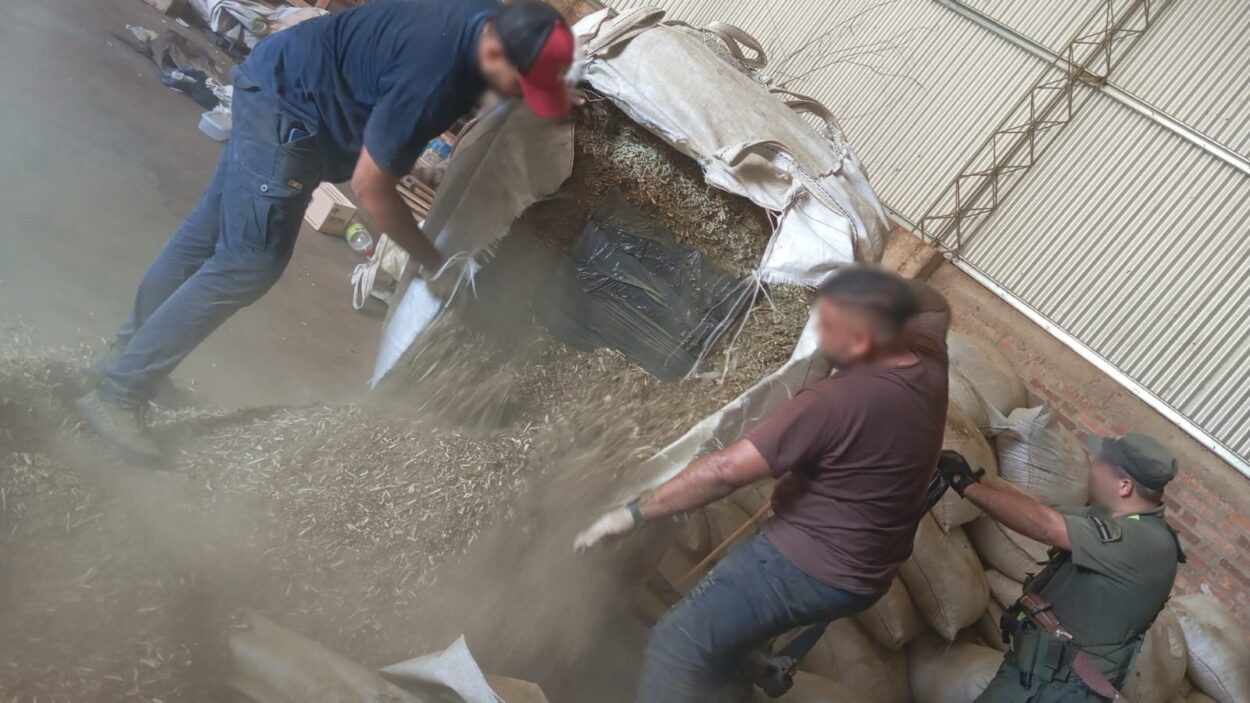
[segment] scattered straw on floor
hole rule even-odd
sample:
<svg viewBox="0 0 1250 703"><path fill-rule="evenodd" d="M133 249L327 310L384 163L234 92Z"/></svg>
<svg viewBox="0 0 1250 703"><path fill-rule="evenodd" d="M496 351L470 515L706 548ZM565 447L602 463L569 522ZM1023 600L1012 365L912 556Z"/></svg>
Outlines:
<svg viewBox="0 0 1250 703"><path fill-rule="evenodd" d="M42 701L210 700L231 609L256 609L365 665L378 666L449 644L458 622L447 623L447 587L473 604L471 581L445 582L447 570L470 557L486 566L471 571L506 585L509 574L488 571L495 555L473 553L488 528L511 532L505 544L567 569L569 526L561 524L556 542L525 546L556 513L535 513L557 506L579 520L631 468L786 360L806 319L806 292L779 288L754 309L732 348L724 342L701 364L698 378L678 385L660 382L614 351L576 352L534 329L506 345L452 316L421 355L408 361L399 396L374 406L156 411L151 424L173 458L171 472L156 474L115 461L78 425L70 401L88 388L83 349L31 358L26 332L10 334L0 373L0 558L4 596L0 610L0 689L9 699ZM766 223L757 208L706 187L695 164L673 158L671 151L609 109L599 109L578 132L579 194L534 208L552 243L568 244L606 191L620 187L634 204L650 205L681 242L698 247L741 275L755 265L766 243ZM517 501L556 480L579 501ZM509 629L507 613L482 613L498 631ZM542 642L523 655L555 666ZM540 588L545 571L517 575ZM569 637L562 651L582 651L584 642ZM523 639L528 632L514 627L508 636Z"/></svg>

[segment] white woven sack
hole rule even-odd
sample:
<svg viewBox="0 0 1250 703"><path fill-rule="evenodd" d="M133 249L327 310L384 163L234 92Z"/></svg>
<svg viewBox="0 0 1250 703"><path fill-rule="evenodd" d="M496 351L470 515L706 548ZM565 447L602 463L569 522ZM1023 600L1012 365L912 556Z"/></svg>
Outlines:
<svg viewBox="0 0 1250 703"><path fill-rule="evenodd" d="M1002 653L992 648L960 641L949 644L930 632L909 645L910 683L915 703L970 703L982 693L996 673L1003 659Z"/></svg>
<svg viewBox="0 0 1250 703"><path fill-rule="evenodd" d="M963 333L951 332L947 339L951 367L974 384L977 393L987 406L1005 415L1027 403L1027 387L1016 374L1005 354L989 341Z"/></svg>
<svg viewBox="0 0 1250 703"><path fill-rule="evenodd" d="M912 555L900 568L899 573L918 610L926 622L945 639L952 642L960 630L976 622L988 606L989 590L984 571L964 531L959 527L945 533L931 516L923 517L917 531Z"/></svg>
<svg viewBox="0 0 1250 703"><path fill-rule="evenodd" d="M1014 581L1023 582L1031 575L1039 573L1042 568L1040 564L1048 560L1048 546L1019 533L996 521L987 515L984 515L963 527L977 552L986 564Z"/></svg>
<svg viewBox="0 0 1250 703"><path fill-rule="evenodd" d="M882 645L890 649L898 649L922 634L927 628L901 579L896 576L888 592L871 607L855 616L857 622Z"/></svg>
<svg viewBox="0 0 1250 703"><path fill-rule="evenodd" d="M1197 689L1221 703L1250 703L1250 634L1243 623L1238 622L1230 610L1210 595L1197 593L1175 597L1168 606L1176 615L1187 645L1188 674Z"/></svg>
<svg viewBox="0 0 1250 703"><path fill-rule="evenodd" d="M1080 506L1086 503L1088 496L1088 463L1081 445L1074 435L1061 426L1051 406L1044 405L1033 408L1022 408L1012 411L1006 418L992 408L989 412L993 431L997 437L996 442L1000 476L1044 503L1053 506Z"/></svg>
<svg viewBox="0 0 1250 703"><path fill-rule="evenodd" d="M1135 703L1170 703L1184 680L1187 666L1186 641L1177 617L1171 609L1165 607L1147 632L1142 648L1135 660L1133 669L1121 688L1126 699Z"/></svg>

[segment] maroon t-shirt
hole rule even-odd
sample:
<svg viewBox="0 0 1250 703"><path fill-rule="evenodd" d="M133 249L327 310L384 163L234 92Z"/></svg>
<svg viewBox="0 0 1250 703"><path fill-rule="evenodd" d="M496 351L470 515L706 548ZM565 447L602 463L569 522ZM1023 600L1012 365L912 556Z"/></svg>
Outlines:
<svg viewBox="0 0 1250 703"><path fill-rule="evenodd" d="M924 313L908 325L918 363L899 367L863 366L843 370L804 389L748 434L747 439L759 450L779 480L773 494L774 517L762 528L774 546L806 573L837 588L861 594L879 594L887 591L900 564L910 556L926 493L941 449L948 398L948 363L945 322L941 314Z"/></svg>

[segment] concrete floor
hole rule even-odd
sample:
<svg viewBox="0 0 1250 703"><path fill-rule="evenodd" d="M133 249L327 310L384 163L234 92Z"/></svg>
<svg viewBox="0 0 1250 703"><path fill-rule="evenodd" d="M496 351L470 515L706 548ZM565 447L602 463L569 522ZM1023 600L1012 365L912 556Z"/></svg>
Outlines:
<svg viewBox="0 0 1250 703"><path fill-rule="evenodd" d="M56 345L91 340L102 346L124 317L143 271L201 194L222 147L197 131L200 109L192 100L159 84L153 64L110 36L133 22L160 32L163 16L139 0L7 0L0 5L0 149L6 167L0 170L0 327L22 320L40 344ZM325 236L305 226L286 276L264 299L230 319L177 369L174 379L202 391L215 403L232 406L338 400L362 394L374 357L381 322L351 309L349 275L360 259L339 239ZM177 27L184 35L198 37L198 31Z"/></svg>

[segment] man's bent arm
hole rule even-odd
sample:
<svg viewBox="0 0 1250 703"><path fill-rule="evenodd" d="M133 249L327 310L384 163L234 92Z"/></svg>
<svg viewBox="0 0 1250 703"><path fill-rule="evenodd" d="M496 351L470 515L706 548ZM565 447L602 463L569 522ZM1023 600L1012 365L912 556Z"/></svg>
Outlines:
<svg viewBox="0 0 1250 703"><path fill-rule="evenodd" d="M909 287L917 306L916 314L927 314L931 313L943 320L946 326L949 327L951 318L951 308L949 303L943 295L931 286L919 280L912 279L907 281Z"/></svg>
<svg viewBox="0 0 1250 703"><path fill-rule="evenodd" d="M362 149L351 183L364 208L374 223L380 227L394 241L407 251L416 262L431 276L443 266L444 259L421 231L413 217L412 213L396 190L399 179L383 170L373 159L367 149Z"/></svg>
<svg viewBox="0 0 1250 703"><path fill-rule="evenodd" d="M700 457L674 477L653 490L646 492L640 497L638 507L644 520L652 520L681 513L707 505L728 495L738 488L771 476L770 466L750 440L741 439L725 449Z"/></svg>
<svg viewBox="0 0 1250 703"><path fill-rule="evenodd" d="M982 482L973 484L964 489L964 497L974 503L993 519L1026 536L1053 547L1069 550L1070 544L1066 521L1059 512L1017 491L1005 490Z"/></svg>

